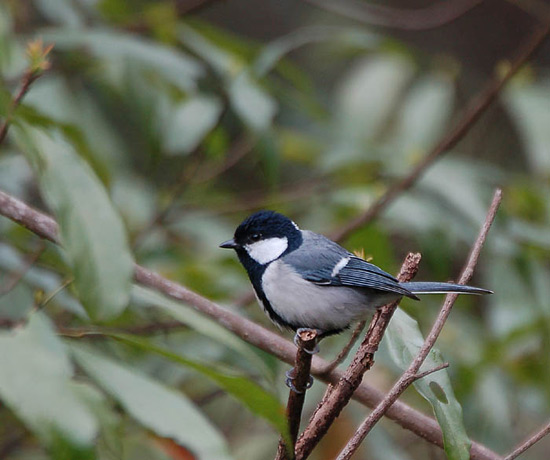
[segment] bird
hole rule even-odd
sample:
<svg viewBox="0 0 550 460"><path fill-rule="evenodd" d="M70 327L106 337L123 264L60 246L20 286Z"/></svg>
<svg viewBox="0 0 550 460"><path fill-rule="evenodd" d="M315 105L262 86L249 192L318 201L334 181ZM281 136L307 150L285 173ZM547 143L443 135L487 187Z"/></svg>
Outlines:
<svg viewBox="0 0 550 460"><path fill-rule="evenodd" d="M220 248L233 249L247 273L259 303L270 319L278 326L296 331L303 329L312 329L316 331L319 339L342 332L355 322L366 319L382 306L405 297L420 301L418 295L455 292L462 294L492 294L492 291L476 287L444 282L400 282L394 277L377 266L355 255L323 235L307 230L302 230L289 218L272 210L261 210L247 217L236 229L233 238L220 244Z"/></svg>

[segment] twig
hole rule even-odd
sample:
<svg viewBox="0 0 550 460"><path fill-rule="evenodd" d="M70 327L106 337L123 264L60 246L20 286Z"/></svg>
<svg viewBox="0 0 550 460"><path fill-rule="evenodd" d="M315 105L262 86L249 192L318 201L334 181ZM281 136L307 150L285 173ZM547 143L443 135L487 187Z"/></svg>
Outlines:
<svg viewBox="0 0 550 460"><path fill-rule="evenodd" d="M516 59L512 63L504 76L496 76L487 83L484 89L471 99L455 126L448 132L423 160L418 163L408 174L393 185L365 211L342 228L332 234L331 238L340 242L357 229L373 220L405 191L411 188L431 165L440 157L454 147L464 136L496 99L502 89L524 64L536 51L547 37L550 32L550 23L542 27L537 27L535 31L521 48Z"/></svg>
<svg viewBox="0 0 550 460"><path fill-rule="evenodd" d="M188 329L188 326L178 321L166 321L162 322L159 322L130 326L122 328L110 328L102 327L100 331L93 328L71 327L73 328L61 327L57 327L57 333L66 337L77 338L85 337L93 339L109 338L107 336L97 335L97 332L122 333L137 335L152 335L158 333L167 333L176 330Z"/></svg>
<svg viewBox="0 0 550 460"><path fill-rule="evenodd" d="M223 164L206 172L197 174L192 178L191 183L196 184L205 182L211 180L227 171L234 166L245 156L251 151L256 143L256 138L253 136L248 134L240 137L230 146L225 156L226 158Z"/></svg>
<svg viewBox="0 0 550 460"><path fill-rule="evenodd" d="M543 0L506 0L510 3L527 13L542 24L546 24L550 22L550 8L548 4Z"/></svg>
<svg viewBox="0 0 550 460"><path fill-rule="evenodd" d="M355 327L348 342L342 349L339 353L334 360L332 360L322 372L329 373L345 360L351 350L355 344L359 336L364 329L366 325L366 321L360 321Z"/></svg>
<svg viewBox="0 0 550 460"><path fill-rule="evenodd" d="M436 372L449 367L449 363L445 362L433 368L423 372L415 374L413 377L413 382L421 379Z"/></svg>
<svg viewBox="0 0 550 460"><path fill-rule="evenodd" d="M505 457L504 460L512 460L516 458L527 450L544 437L550 434L550 422L541 429L531 436Z"/></svg>
<svg viewBox="0 0 550 460"><path fill-rule="evenodd" d="M443 2L436 1L427 7L415 9L406 9L394 8L376 4L372 4L350 0L335 2L328 0L304 0L308 3L320 8L327 10L345 17L372 25L405 30L426 30L440 27L452 22L480 4L484 0L458 0Z"/></svg>
<svg viewBox="0 0 550 460"><path fill-rule="evenodd" d="M311 369L312 353L316 347L317 339L317 333L315 330L305 329L297 331L298 343L295 365L292 371L293 375L289 377L292 381L294 389L290 389L287 404L287 416L289 427L291 445L287 447L282 437L279 443L277 454L275 460L281 460L294 459L294 445L297 439L299 431L302 412L305 399L306 390L308 389Z"/></svg>
<svg viewBox="0 0 550 460"><path fill-rule="evenodd" d="M336 418L351 399L353 394L361 383L364 373L371 368L374 362L374 355L378 348L388 324L399 303L399 300L384 306L377 310L372 319L367 333L355 355L353 360L338 383L334 386L318 406L296 445L296 458L299 460L307 458L314 448L325 434ZM419 253L407 255L397 278L401 282L410 281L416 274L421 257Z"/></svg>
<svg viewBox="0 0 550 460"><path fill-rule="evenodd" d="M446 295L444 304L431 330L419 352L407 369L393 386L386 396L362 423L340 454L337 460L349 460L367 435L388 409L411 384L417 379L418 372L436 341L445 323L458 296L455 292ZM466 264L459 279L459 284L466 284L471 278L482 248L502 199L502 191L498 188L495 192L484 223L473 246Z"/></svg>
<svg viewBox="0 0 550 460"><path fill-rule="evenodd" d="M15 111L28 91L30 87L43 73L35 70L29 69L23 75L21 82L21 86L17 94L13 100L11 104L8 112L6 117L4 121L0 127L0 144L2 144L6 136Z"/></svg>
<svg viewBox="0 0 550 460"><path fill-rule="evenodd" d="M38 249L33 253L28 256L25 261L23 267L12 275L11 279L8 279L4 286L0 287L0 297L8 293L13 290L30 269L36 262L45 250L45 247L43 243L41 243Z"/></svg>
<svg viewBox="0 0 550 460"><path fill-rule="evenodd" d="M289 341L246 318L225 309L185 287L141 266L136 265L134 277L137 282L182 302L212 319L247 342L289 364L293 364L295 357L295 346ZM25 203L0 190L0 214L21 225L41 237L54 242L58 242L58 227L54 219L32 208ZM435 445L443 447L442 433L437 421L397 400L388 411L386 415L404 428L411 431ZM381 391L363 382L352 395L355 400L368 407L375 407L385 396ZM345 374L336 368L328 374L320 373L329 363L316 355L313 359L311 373L320 380L335 386ZM481 444L472 441L471 454L472 460L502 460L500 456Z"/></svg>
<svg viewBox="0 0 550 460"><path fill-rule="evenodd" d="M169 193L169 199L145 227L134 236L133 249L136 249L141 243L146 234L165 221L174 208L177 198L180 197L189 185L194 184L202 183L212 179L225 172L237 164L244 156L250 152L255 143L255 139L250 135L244 135L239 138L231 145L226 153L226 160L222 165L207 172L201 174L201 164L200 160L186 169Z"/></svg>

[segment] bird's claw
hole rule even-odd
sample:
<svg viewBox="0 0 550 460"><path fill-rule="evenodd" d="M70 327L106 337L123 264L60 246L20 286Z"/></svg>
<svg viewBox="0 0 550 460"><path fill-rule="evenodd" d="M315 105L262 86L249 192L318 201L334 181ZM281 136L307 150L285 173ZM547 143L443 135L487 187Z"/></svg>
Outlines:
<svg viewBox="0 0 550 460"><path fill-rule="evenodd" d="M292 391L298 394L303 394L304 392L312 387L314 380L312 376L310 375L307 383L304 390L299 390L295 387L294 383L295 373L296 372L295 368L292 368L285 373L286 377L286 381L285 382L287 387Z"/></svg>

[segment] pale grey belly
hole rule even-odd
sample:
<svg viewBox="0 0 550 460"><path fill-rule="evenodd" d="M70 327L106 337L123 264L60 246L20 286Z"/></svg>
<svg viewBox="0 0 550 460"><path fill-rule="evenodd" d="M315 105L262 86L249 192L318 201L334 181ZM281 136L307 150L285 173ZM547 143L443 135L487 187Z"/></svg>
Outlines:
<svg viewBox="0 0 550 460"><path fill-rule="evenodd" d="M293 326L313 328L323 331L331 331L345 328L356 321L368 318L376 308L400 297L393 293L383 293L369 289L357 289L345 287L317 285L305 280L285 264L275 261L267 268L263 276L263 287L266 295L276 313Z"/></svg>

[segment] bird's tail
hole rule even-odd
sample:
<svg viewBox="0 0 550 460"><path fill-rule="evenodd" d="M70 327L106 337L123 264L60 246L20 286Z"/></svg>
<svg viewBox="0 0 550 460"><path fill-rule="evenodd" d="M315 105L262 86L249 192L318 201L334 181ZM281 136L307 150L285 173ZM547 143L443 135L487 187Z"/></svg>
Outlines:
<svg viewBox="0 0 550 460"><path fill-rule="evenodd" d="M414 294L428 294L449 293L453 292L458 293L482 295L485 294L492 294L493 292L489 290L481 288L451 283L437 282L406 282L404 283L400 283L400 285Z"/></svg>

